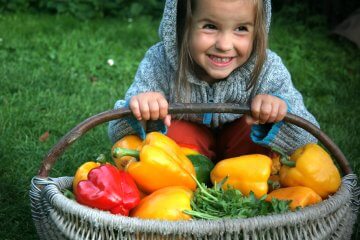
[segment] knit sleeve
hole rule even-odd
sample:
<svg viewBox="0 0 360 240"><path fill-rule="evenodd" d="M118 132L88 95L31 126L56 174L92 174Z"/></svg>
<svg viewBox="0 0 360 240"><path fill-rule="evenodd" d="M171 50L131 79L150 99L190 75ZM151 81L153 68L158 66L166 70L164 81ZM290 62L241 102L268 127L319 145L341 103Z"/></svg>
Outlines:
<svg viewBox="0 0 360 240"><path fill-rule="evenodd" d="M305 107L301 93L295 88L291 80L290 74L280 59L275 53L269 52L267 62L259 84L256 90L256 94L268 94L276 96L284 100L288 106L288 112L301 117L307 120L317 126L319 125L315 118ZM317 139L303 129L292 124L282 121L274 124L253 125L251 135L252 140L256 143L270 147L277 147L289 153L293 152L296 149L310 142L317 142Z"/></svg>
<svg viewBox="0 0 360 240"><path fill-rule="evenodd" d="M161 92L168 100L169 93L170 71L170 67L166 60L164 49L162 43L158 43L149 49L145 55L139 66L133 82L125 94L125 99L118 100L115 104L114 109L125 107L127 107L131 97L144 92ZM145 137L146 131L142 125L132 116L115 120L109 122L108 130L108 134L112 142L114 142L129 134L136 134L143 138ZM167 131L161 120L157 121L148 121L146 129L157 130L163 132Z"/></svg>

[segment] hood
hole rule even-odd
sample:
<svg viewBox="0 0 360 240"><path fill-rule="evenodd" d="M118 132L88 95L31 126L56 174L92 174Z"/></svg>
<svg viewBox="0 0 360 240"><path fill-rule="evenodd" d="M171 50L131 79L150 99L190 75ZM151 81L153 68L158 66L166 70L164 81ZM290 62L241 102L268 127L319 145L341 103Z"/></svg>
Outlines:
<svg viewBox="0 0 360 240"><path fill-rule="evenodd" d="M161 40L164 44L166 56L170 63L173 68L176 69L177 62L178 56L177 58L176 39L177 39L176 34L176 27L177 5L177 0L166 0L164 11L162 19L160 23L159 31L159 35ZM269 31L271 19L271 0L264 0L264 5L266 16L266 27L268 33Z"/></svg>

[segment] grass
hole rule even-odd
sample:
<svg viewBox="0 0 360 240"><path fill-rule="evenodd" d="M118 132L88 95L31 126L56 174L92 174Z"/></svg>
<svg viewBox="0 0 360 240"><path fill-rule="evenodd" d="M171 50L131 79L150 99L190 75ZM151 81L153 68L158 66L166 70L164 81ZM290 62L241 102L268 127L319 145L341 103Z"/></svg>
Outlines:
<svg viewBox="0 0 360 240"><path fill-rule="evenodd" d="M156 22L141 19L132 23L114 19L99 20L83 22L67 17L19 15L1 15L0 76L1 81L0 96L0 156L2 164L0 172L0 197L2 206L0 210L0 239L37 239L30 214L28 192L31 178L36 175L42 159L49 149L68 131L83 120L95 114L112 108L116 99L122 97L131 82L140 61L147 47L157 41ZM111 145L107 137L106 126L102 125L73 145L56 164L50 176L73 175L78 165L102 152L107 153ZM39 141L39 137L48 131L50 135L45 142ZM107 63L107 59L113 59L116 64L110 67Z"/></svg>
<svg viewBox="0 0 360 240"><path fill-rule="evenodd" d="M0 111L0 157L2 165L0 169L0 235L2 239L38 239L31 218L28 193L31 178L36 175L43 157L60 138L81 121L95 114L112 108L115 100L123 97L147 48L158 41L157 32L158 22L145 18L128 21L117 19L104 19L82 22L67 16L58 16L14 14L0 16ZM359 111L360 65L359 50L353 45L345 41L328 37L324 25L308 27L309 22L297 22L292 18L275 16L271 32L270 45L283 59L293 76L294 83L304 96L305 103L321 124L322 130L330 136L348 158L355 172L359 175L360 169ZM111 144L107 136L107 125L101 125L91 131L73 145L59 158L50 175L54 177L69 175L73 175L76 168L83 162L94 158L100 153L109 153ZM38 140L45 132L49 132L49 137L44 141ZM107 63L107 59L113 59L116 64L110 67ZM360 237L358 229L353 236Z"/></svg>

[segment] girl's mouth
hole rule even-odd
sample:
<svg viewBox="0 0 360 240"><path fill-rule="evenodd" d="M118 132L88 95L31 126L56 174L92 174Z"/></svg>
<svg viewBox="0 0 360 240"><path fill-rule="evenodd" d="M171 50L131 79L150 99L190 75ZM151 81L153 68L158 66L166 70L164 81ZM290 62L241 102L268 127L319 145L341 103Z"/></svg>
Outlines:
<svg viewBox="0 0 360 240"><path fill-rule="evenodd" d="M209 58L214 65L222 67L226 66L230 64L234 58L232 57L221 57L213 55L209 55L208 54Z"/></svg>

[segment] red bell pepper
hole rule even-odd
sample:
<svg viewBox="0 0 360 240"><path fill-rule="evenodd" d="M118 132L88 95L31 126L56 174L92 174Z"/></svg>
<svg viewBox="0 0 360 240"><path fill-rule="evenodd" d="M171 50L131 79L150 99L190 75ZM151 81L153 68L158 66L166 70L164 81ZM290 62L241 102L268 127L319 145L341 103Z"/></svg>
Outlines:
<svg viewBox="0 0 360 240"><path fill-rule="evenodd" d="M120 214L126 216L128 216L131 209L138 205L140 201L140 193L132 177L127 173L118 169L115 166L108 164L93 168L89 173L87 180L80 181L77 186L76 193L76 200L80 203L95 208L108 211L114 214Z"/></svg>

